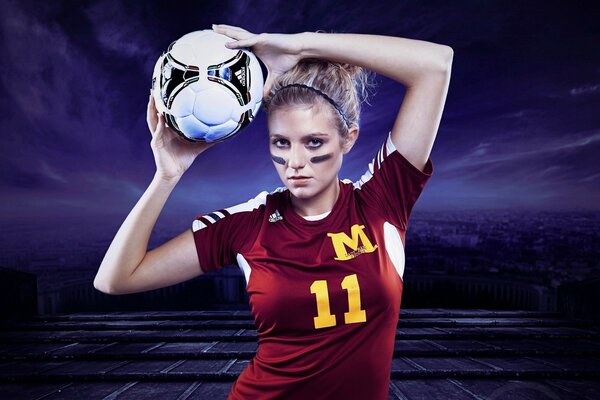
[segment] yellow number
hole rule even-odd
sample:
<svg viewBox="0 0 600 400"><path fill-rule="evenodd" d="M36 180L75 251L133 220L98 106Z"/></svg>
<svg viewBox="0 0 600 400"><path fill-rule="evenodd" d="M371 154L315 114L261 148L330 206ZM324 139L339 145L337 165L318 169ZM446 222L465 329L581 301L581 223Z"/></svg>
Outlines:
<svg viewBox="0 0 600 400"><path fill-rule="evenodd" d="M334 326L336 325L336 317L330 313L330 308L327 284L326 280L318 280L314 281L310 288L311 289L311 293L316 295L318 315L317 317L314 317L314 324L316 329Z"/></svg>
<svg viewBox="0 0 600 400"><path fill-rule="evenodd" d="M311 293L316 295L318 317L314 317L314 324L315 329L336 326L336 316L331 314L327 284L327 280L315 280L310 287ZM341 287L348 291L348 299L349 311L344 314L346 324L366 322L366 311L361 309L360 289L356 273L345 277L341 283Z"/></svg>
<svg viewBox="0 0 600 400"><path fill-rule="evenodd" d="M346 324L365 322L366 320L366 311L361 309L360 289L356 273L345 277L341 284L342 288L348 290L348 299L349 311L344 314Z"/></svg>

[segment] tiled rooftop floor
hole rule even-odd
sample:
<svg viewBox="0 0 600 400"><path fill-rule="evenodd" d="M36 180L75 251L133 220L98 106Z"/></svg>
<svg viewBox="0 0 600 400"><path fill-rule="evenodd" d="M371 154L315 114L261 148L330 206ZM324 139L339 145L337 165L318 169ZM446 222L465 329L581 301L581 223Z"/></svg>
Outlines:
<svg viewBox="0 0 600 400"><path fill-rule="evenodd" d="M180 311L176 312L94 313L42 316L23 322L7 322L0 324L0 399L225 399L233 382L257 351L256 330L250 313L246 311ZM600 324L582 320L564 319L559 314L519 311L459 310L441 309L402 309L398 326L389 393L389 399L600 399Z"/></svg>

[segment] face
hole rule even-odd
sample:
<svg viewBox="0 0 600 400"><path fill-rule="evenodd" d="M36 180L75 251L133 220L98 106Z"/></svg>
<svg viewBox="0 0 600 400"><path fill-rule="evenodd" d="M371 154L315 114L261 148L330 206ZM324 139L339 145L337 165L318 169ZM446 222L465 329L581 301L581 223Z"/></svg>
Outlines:
<svg viewBox="0 0 600 400"><path fill-rule="evenodd" d="M346 139L342 138L328 114L329 110L321 110L316 107L311 108L291 108L277 110L270 114L268 120L270 151L276 169L282 181L293 196L299 199L312 199L336 187L338 183L338 173L342 164L343 155L350 150L356 138L358 128L353 128Z"/></svg>

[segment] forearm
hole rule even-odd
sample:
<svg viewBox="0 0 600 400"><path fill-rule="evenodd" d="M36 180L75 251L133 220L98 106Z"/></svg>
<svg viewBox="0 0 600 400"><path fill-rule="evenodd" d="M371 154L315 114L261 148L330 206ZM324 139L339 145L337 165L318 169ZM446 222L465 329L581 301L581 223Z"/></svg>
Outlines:
<svg viewBox="0 0 600 400"><path fill-rule="evenodd" d="M448 71L453 55L453 50L448 46L420 40L416 40L390 36L343 33L327 33L305 32L303 36L303 47L300 58L320 58L335 62L340 62L360 66L399 82L408 87L412 86L425 76Z"/></svg>
<svg viewBox="0 0 600 400"><path fill-rule="evenodd" d="M94 286L104 292L109 292L119 284L127 280L146 255L149 239L155 224L167 200L179 179L166 180L155 175L147 189L124 221L111 243L100 266L94 281Z"/></svg>

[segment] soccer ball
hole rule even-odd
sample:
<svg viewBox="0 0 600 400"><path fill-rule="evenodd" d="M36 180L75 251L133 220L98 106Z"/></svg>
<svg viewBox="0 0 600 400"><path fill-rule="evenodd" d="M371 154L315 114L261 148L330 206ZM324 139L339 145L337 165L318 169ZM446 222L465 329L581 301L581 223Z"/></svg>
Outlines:
<svg viewBox="0 0 600 400"><path fill-rule="evenodd" d="M164 114L167 125L188 141L208 143L222 141L238 133L254 119L261 107L264 81L261 67L255 55L248 50L226 48L224 44L234 40L211 30L202 30L189 33L174 41L159 58L155 65L152 81L152 92L157 110Z"/></svg>

